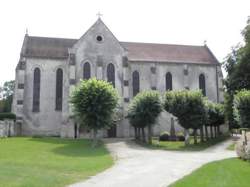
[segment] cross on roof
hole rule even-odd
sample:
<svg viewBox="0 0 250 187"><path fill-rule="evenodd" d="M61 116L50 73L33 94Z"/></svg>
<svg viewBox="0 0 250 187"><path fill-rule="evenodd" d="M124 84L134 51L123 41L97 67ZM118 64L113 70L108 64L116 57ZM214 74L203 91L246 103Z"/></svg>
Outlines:
<svg viewBox="0 0 250 187"><path fill-rule="evenodd" d="M104 15L99 12L96 14L98 17L99 18Z"/></svg>

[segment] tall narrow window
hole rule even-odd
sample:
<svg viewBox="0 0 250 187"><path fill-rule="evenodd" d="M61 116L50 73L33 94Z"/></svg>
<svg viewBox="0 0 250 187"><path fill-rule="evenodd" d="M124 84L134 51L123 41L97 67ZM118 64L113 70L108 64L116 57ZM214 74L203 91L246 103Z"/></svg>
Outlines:
<svg viewBox="0 0 250 187"><path fill-rule="evenodd" d="M108 63L107 70L107 81L112 83L113 87L115 87L115 69L114 65L110 63L109 65Z"/></svg>
<svg viewBox="0 0 250 187"><path fill-rule="evenodd" d="M165 80L166 78L166 91L168 91L172 90L172 75L169 71L166 75Z"/></svg>
<svg viewBox="0 0 250 187"><path fill-rule="evenodd" d="M39 112L40 108L40 85L41 73L39 68L35 68L34 72L33 87L33 112Z"/></svg>
<svg viewBox="0 0 250 187"><path fill-rule="evenodd" d="M203 95L206 96L206 91L205 76L202 74L200 74L199 79L199 88L202 92Z"/></svg>
<svg viewBox="0 0 250 187"><path fill-rule="evenodd" d="M89 62L86 62L83 67L83 79L90 79L91 75L91 68Z"/></svg>
<svg viewBox="0 0 250 187"><path fill-rule="evenodd" d="M63 71L60 67L58 70L57 68L56 75L56 104L55 102L56 106L55 109L59 111L63 110L62 109L62 105L63 93Z"/></svg>
<svg viewBox="0 0 250 187"><path fill-rule="evenodd" d="M132 80L133 92L133 96L135 96L139 93L140 89L140 83L139 72L138 71L134 71L132 75Z"/></svg>

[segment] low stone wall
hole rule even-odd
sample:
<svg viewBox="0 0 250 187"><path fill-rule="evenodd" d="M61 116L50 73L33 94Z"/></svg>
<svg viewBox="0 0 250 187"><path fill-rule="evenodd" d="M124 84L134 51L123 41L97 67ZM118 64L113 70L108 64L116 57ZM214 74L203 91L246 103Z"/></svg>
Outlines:
<svg viewBox="0 0 250 187"><path fill-rule="evenodd" d="M12 120L7 120L1 121L0 119L0 138L13 136L17 135L15 133L15 122Z"/></svg>

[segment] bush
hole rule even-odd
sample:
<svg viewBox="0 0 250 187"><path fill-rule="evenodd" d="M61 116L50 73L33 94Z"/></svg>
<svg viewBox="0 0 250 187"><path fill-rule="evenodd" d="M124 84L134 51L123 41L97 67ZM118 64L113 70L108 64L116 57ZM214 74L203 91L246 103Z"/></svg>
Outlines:
<svg viewBox="0 0 250 187"><path fill-rule="evenodd" d="M170 136L169 132L165 131L166 132L163 132L160 134L159 141L169 141Z"/></svg>
<svg viewBox="0 0 250 187"><path fill-rule="evenodd" d="M185 141L185 137L183 132L179 132L176 134L178 141Z"/></svg>
<svg viewBox="0 0 250 187"><path fill-rule="evenodd" d="M235 120L239 123L241 127L246 128L250 128L250 91L248 90L243 90L239 92L235 95L234 104L234 114Z"/></svg>
<svg viewBox="0 0 250 187"><path fill-rule="evenodd" d="M16 119L16 115L12 113L0 113L0 120L9 119L15 120Z"/></svg>
<svg viewBox="0 0 250 187"><path fill-rule="evenodd" d="M238 156L239 157L244 160L250 160L250 133L247 133L245 138L245 135L242 135L240 139L238 141L236 145L236 152ZM247 143L245 140L246 137Z"/></svg>

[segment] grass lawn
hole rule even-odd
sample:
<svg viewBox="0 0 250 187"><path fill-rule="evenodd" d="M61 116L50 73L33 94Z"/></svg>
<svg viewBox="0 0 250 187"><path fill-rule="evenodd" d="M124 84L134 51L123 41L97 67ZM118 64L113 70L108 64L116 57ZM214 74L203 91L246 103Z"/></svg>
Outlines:
<svg viewBox="0 0 250 187"><path fill-rule="evenodd" d="M167 150L184 151L200 151L205 149L209 147L225 140L229 138L228 136L221 136L219 137L218 137L202 143L199 143L195 145L193 143L194 140L193 137L190 137L190 145L186 146L185 145L183 141L159 141L155 139L153 141L153 145L149 147L156 148ZM199 139L198 140L199 142Z"/></svg>
<svg viewBox="0 0 250 187"><path fill-rule="evenodd" d="M228 159L220 161L216 161L205 165L195 171L182 179L171 185L171 187L249 187L250 185L250 162L243 161L237 158L231 158L233 159Z"/></svg>
<svg viewBox="0 0 250 187"><path fill-rule="evenodd" d="M13 186L32 187L53 187L64 186L88 178L88 177L106 169L113 164L112 158L104 146L102 145L96 148L91 148L91 142L88 140L75 140L55 138L27 138L21 137L19 138L12 138L0 139L0 186L7 187Z"/></svg>

